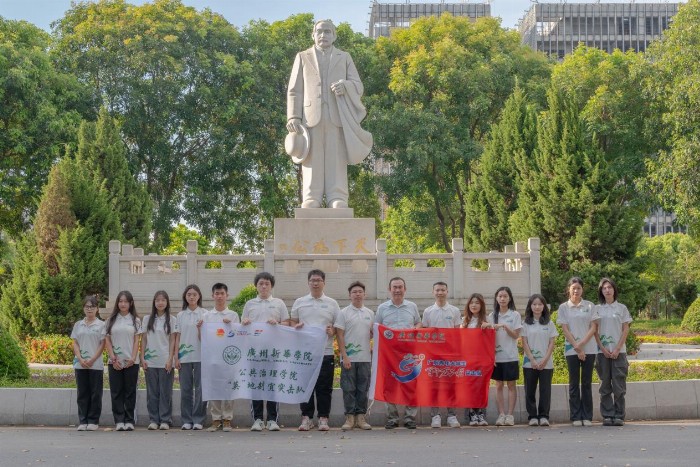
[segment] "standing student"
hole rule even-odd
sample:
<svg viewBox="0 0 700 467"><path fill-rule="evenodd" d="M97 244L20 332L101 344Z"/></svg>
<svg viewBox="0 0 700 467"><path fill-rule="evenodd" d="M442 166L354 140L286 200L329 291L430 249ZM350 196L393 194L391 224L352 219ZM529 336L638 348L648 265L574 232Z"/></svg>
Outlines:
<svg viewBox="0 0 700 467"><path fill-rule="evenodd" d="M176 342L175 346L177 350L174 360L174 366L178 369L180 385L182 430L202 430L206 414L206 403L202 399L201 372L201 349L200 330L206 310L202 306L202 292L196 284L189 284L185 289L182 296L183 302L182 310L177 317L179 331L176 335Z"/></svg>
<svg viewBox="0 0 700 467"><path fill-rule="evenodd" d="M626 340L632 318L626 306L617 301L618 291L616 284L610 278L602 278L598 287L598 296L600 304L594 308L594 318L597 322L595 337L599 349L596 358L596 368L600 381L600 409L604 426L624 426L626 382L629 366L626 355Z"/></svg>
<svg viewBox="0 0 700 467"><path fill-rule="evenodd" d="M322 327L326 330L327 339L320 371L316 384L309 398L308 402L300 404L302 420L298 431L308 431L314 426L313 421L314 413L317 407L318 419L318 431L329 431L328 419L331 407L335 361L334 360L333 339L335 332L334 326L340 309L336 301L323 293L325 286L325 273L319 269L310 270L307 276L309 289L309 294L296 300L293 305L290 316L291 325L298 329L306 325L312 325Z"/></svg>
<svg viewBox="0 0 700 467"><path fill-rule="evenodd" d="M551 398L551 389L553 373L553 365L552 354L558 332L554 323L550 321L550 311L545 299L541 294L533 294L528 301L525 312L525 320L522 333L522 340L525 357L523 363L524 382L526 397L526 407L530 426L549 426L549 414ZM539 382L539 405L536 404L536 392Z"/></svg>
<svg viewBox="0 0 700 467"><path fill-rule="evenodd" d="M493 326L487 321L486 306L485 301L482 295L478 293L473 293L469 298L464 311L464 315L461 327L471 329L486 329ZM468 421L470 426L488 426L488 422L486 421L484 408L465 408L465 417Z"/></svg>
<svg viewBox="0 0 700 467"><path fill-rule="evenodd" d="M388 288L392 299L379 305L375 318L375 323L381 324L392 329L406 329L421 328L422 324L418 309L415 303L404 299L406 291L406 285L404 279L400 277L395 277L390 279ZM386 402L386 419L385 429L393 429L399 427L399 414L397 404ZM416 423L417 407L405 405L404 426L408 429L416 429Z"/></svg>
<svg viewBox="0 0 700 467"><path fill-rule="evenodd" d="M176 318L171 316L169 296L165 291L159 291L154 294L151 315L144 317L141 350L141 360L145 375L147 390L147 406L150 422L148 430L169 430L172 420L172 397L174 378L173 363L175 356L176 335L179 331Z"/></svg>
<svg viewBox="0 0 700 467"><path fill-rule="evenodd" d="M225 323L223 324L239 323L240 319L237 313L227 308L228 296L228 289L226 285L222 283L217 283L212 286L212 291L215 307L204 315L204 322ZM210 400L209 404L213 421L212 426L207 430L213 432L220 430L227 432L232 431L231 423L233 416L234 400Z"/></svg>
<svg viewBox="0 0 700 467"><path fill-rule="evenodd" d="M569 397L570 419L574 426L591 426L593 413L592 392L592 377L597 348L594 336L596 329L596 325L593 319L593 303L583 299L583 280L578 277L572 277L568 282L567 287L568 301L561 304L558 310L557 324L559 324L566 339L565 348L565 355L569 376Z"/></svg>
<svg viewBox="0 0 700 467"><path fill-rule="evenodd" d="M74 356L73 364L77 388L77 399L79 422L78 431L94 431L98 429L102 406L103 384L103 377L104 367L102 358L104 347L103 327L105 323L97 317L98 303L95 296L87 296L83 301L83 310L85 318L75 323L71 334Z"/></svg>
<svg viewBox="0 0 700 467"><path fill-rule="evenodd" d="M279 324L289 326L289 314L286 306L282 300L272 297L272 292L275 282L274 276L267 272L261 272L254 277L254 284L258 293L257 297L246 302L243 310L241 323L245 326L255 322L274 325ZM252 400L251 405L251 411L253 418L253 424L250 431L262 431L264 424L264 406L267 405L267 430L272 431L279 431L278 418L279 403L274 401Z"/></svg>
<svg viewBox="0 0 700 467"><path fill-rule="evenodd" d="M340 385L343 392L343 396L346 421L341 427L342 430L352 430L355 426L364 430L370 430L371 426L366 420L365 416L367 411L368 397L371 375L371 354L370 343L374 313L368 308L364 306L365 292L365 285L361 282L357 281L350 284L348 288L351 304L340 311L335 324L337 339L341 357L341 368Z"/></svg>
<svg viewBox="0 0 700 467"><path fill-rule="evenodd" d="M104 327L105 344L109 357L108 372L113 414L116 425L116 431L134 431L136 397L139 369L139 348L140 334L142 333L141 322L137 315L132 294L127 291L120 291L116 298L114 308Z"/></svg>
<svg viewBox="0 0 700 467"><path fill-rule="evenodd" d="M422 318L422 327L447 328L459 328L461 320L461 314L458 308L452 305L447 302L448 288L446 283L440 281L433 284L433 295L436 301L433 305L425 309ZM454 428L459 428L460 424L457 418L454 407L447 407L447 426ZM440 428L442 421L439 407L431 407L431 428Z"/></svg>
<svg viewBox="0 0 700 467"><path fill-rule="evenodd" d="M496 353L495 357L496 365L491 379L496 381L496 399L499 415L496 421L496 426L514 426L514 420L513 414L517 398L516 381L519 375L519 356L517 343L522 327L520 314L516 310L511 288L503 286L496 291L494 301L494 310L489 316L489 321L496 330ZM506 414L504 395L504 382L508 386L508 405Z"/></svg>

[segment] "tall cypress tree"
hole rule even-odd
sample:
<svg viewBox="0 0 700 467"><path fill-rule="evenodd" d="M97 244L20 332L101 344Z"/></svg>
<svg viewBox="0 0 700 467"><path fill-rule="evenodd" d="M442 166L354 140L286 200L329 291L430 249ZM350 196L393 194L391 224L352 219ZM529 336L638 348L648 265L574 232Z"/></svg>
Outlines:
<svg viewBox="0 0 700 467"><path fill-rule="evenodd" d="M536 144L536 114L518 85L506 103L499 121L493 125L481 157L473 166L473 180L467 192L467 220L465 231L465 239L467 246L475 251L498 250L513 240L509 234L509 218L518 205L518 186L516 182L518 173L516 161L530 159Z"/></svg>

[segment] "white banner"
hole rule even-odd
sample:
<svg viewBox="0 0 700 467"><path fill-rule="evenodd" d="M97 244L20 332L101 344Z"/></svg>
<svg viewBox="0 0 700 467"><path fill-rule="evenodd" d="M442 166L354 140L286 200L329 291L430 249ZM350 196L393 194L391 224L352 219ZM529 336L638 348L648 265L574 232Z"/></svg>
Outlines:
<svg viewBox="0 0 700 467"><path fill-rule="evenodd" d="M202 387L204 400L226 400L243 399L275 401L285 403L300 403L308 401L319 374L327 337L324 328L309 326L298 329L264 323L253 323L249 325L214 323L204 323L201 328L202 358Z"/></svg>

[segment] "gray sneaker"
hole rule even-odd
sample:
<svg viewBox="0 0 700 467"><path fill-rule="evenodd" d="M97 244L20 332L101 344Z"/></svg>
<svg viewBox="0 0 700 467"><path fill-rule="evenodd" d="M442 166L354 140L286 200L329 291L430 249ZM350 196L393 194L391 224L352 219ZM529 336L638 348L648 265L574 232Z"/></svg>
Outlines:
<svg viewBox="0 0 700 467"><path fill-rule="evenodd" d="M260 419L256 419L251 427L251 431L256 431L258 432L263 430L264 425L262 420Z"/></svg>
<svg viewBox="0 0 700 467"><path fill-rule="evenodd" d="M267 423L267 430L270 431L280 431L280 428L277 422L273 420L269 420Z"/></svg>

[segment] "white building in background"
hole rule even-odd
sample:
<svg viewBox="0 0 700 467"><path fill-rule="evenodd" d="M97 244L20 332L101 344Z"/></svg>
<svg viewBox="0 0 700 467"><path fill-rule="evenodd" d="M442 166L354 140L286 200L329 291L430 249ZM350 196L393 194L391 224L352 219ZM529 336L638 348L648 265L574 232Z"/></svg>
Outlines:
<svg viewBox="0 0 700 467"><path fill-rule="evenodd" d="M660 208L657 209L651 212L644 220L643 232L645 236L652 237L663 235L669 233L688 233L688 226L680 225L677 220L676 214L667 212Z"/></svg>
<svg viewBox="0 0 700 467"><path fill-rule="evenodd" d="M611 52L615 49L626 51L630 49L639 52L645 51L651 41L660 37L663 31L668 28L674 16L682 4L678 3L534 3L521 20L519 26L522 42L533 49L561 59L566 55L572 53L579 43Z"/></svg>
<svg viewBox="0 0 700 467"><path fill-rule="evenodd" d="M428 16L439 16L446 13L456 16L468 17L472 19L492 16L489 2L478 3L456 2L448 3L444 1L438 2L393 2L381 3L376 0L372 0L368 31L368 36L375 39L381 36L388 37L393 29L400 28L408 28L413 20Z"/></svg>

